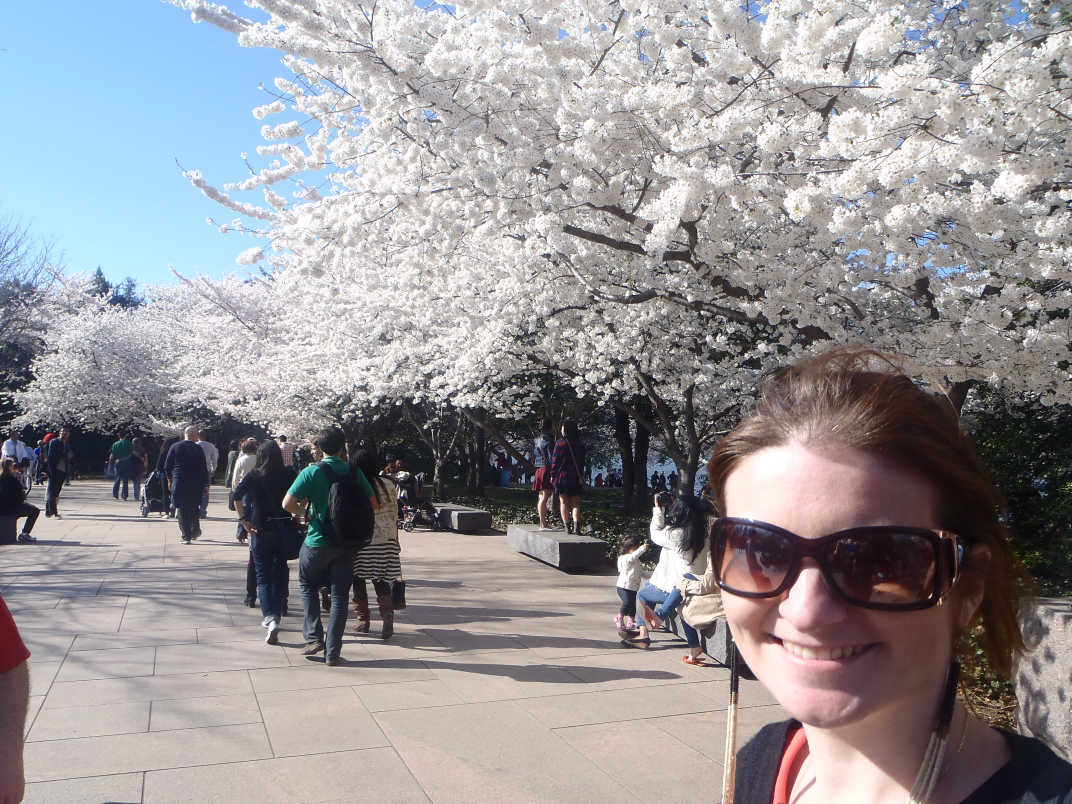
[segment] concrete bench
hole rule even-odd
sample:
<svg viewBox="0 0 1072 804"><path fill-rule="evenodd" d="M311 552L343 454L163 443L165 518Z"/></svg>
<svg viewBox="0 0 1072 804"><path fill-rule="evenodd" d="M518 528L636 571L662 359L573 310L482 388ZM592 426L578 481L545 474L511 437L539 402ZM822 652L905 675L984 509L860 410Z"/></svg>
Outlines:
<svg viewBox="0 0 1072 804"><path fill-rule="evenodd" d="M1072 759L1072 719L1068 716L1072 692L1072 598L1040 598L1025 600L1021 603L1019 618L1027 649L1014 668L1014 684L1018 707L1017 716L1021 731L1043 741L1067 759Z"/></svg>
<svg viewBox="0 0 1072 804"><path fill-rule="evenodd" d="M437 506L440 524L443 528L464 533L469 533L487 530L492 527L492 517L490 512L462 506L447 504Z"/></svg>
<svg viewBox="0 0 1072 804"><path fill-rule="evenodd" d="M601 540L589 536L568 534L560 530L542 531L536 524L512 524L508 526L506 539L508 544L520 552L562 569L592 568L604 566L607 561L607 544Z"/></svg>

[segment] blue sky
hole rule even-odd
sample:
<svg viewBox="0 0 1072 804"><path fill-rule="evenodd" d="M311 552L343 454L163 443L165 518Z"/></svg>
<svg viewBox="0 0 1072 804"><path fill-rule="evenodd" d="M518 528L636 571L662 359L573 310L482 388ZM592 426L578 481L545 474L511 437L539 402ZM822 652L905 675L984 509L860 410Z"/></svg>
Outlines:
<svg viewBox="0 0 1072 804"><path fill-rule="evenodd" d="M0 216L28 224L34 236L50 240L63 255L68 271L92 271L99 265L114 283L132 275L141 286L175 282L168 265L189 276L199 273L215 277L246 270L234 263L235 255L256 243L236 235L222 235L205 221L210 216L222 224L236 216L203 196L182 177L176 159L187 169L200 169L210 183L219 185L248 175L239 154L256 150L261 125L250 109L271 99L257 85L272 88L274 77L287 74L276 51L239 48L232 35L207 24L193 24L186 12L156 0L51 0L6 4L0 29L0 74L5 75L5 124L0 127Z"/></svg>

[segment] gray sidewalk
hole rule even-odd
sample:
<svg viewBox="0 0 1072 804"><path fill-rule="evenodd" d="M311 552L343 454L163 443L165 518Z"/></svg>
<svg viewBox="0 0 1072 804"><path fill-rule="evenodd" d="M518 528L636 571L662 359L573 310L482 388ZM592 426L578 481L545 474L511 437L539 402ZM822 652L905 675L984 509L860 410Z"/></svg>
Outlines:
<svg viewBox="0 0 1072 804"><path fill-rule="evenodd" d="M344 638L342 666L331 668L302 656L297 568L291 568L290 617L284 618L278 647L264 644L260 611L243 603L248 549L237 544L224 490L216 487L200 541L183 545L174 519L141 518L134 502L114 502L104 481L75 481L60 497L61 520L38 520L38 545L0 547L0 588L31 651L32 692L26 749L27 802L312 802L345 801L522 802L716 801L719 793L729 672L720 668L695 668L682 664L683 643L658 634L649 650L622 648L612 625L618 604L612 575L569 575L507 549L502 534L401 533L409 609L398 614L395 638L382 642L375 613L372 634ZM741 682L740 742L783 712L756 682ZM43 508L42 491L35 489L30 500Z"/></svg>

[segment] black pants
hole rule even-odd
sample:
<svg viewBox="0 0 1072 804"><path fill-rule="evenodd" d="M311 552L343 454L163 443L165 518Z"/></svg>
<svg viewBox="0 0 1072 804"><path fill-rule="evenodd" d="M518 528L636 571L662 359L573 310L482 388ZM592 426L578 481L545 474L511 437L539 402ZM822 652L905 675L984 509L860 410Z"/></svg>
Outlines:
<svg viewBox="0 0 1072 804"><path fill-rule="evenodd" d="M201 535L201 531L199 521L199 506L200 502L198 498L194 498L192 501L184 500L179 500L177 508L178 512L178 521L182 539L191 539L196 538Z"/></svg>
<svg viewBox="0 0 1072 804"><path fill-rule="evenodd" d="M46 489L45 510L46 517L58 514L58 498L67 476L66 473L57 470L50 472Z"/></svg>
<svg viewBox="0 0 1072 804"><path fill-rule="evenodd" d="M33 505L25 502L15 510L14 515L17 517L26 517L26 521L21 531L24 534L30 534L40 513L40 509Z"/></svg>
<svg viewBox="0 0 1072 804"><path fill-rule="evenodd" d="M363 602L367 604L368 598L365 578L355 576L353 579L353 597L356 602ZM373 586L378 597L386 596L390 596L391 592L391 583L384 580L372 580Z"/></svg>

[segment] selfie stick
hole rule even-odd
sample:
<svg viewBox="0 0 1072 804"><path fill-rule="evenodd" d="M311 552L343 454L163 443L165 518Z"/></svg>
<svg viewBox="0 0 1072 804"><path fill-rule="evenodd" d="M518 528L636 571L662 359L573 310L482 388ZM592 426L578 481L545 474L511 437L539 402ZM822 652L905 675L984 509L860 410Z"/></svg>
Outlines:
<svg viewBox="0 0 1072 804"><path fill-rule="evenodd" d="M735 790L735 770L737 727L739 674L738 669L738 651L735 643L731 639L729 654L730 682L730 694L727 715L726 734L723 763L724 769L722 783L722 804L732 804Z"/></svg>

